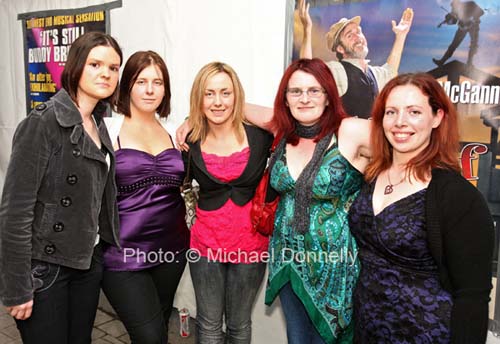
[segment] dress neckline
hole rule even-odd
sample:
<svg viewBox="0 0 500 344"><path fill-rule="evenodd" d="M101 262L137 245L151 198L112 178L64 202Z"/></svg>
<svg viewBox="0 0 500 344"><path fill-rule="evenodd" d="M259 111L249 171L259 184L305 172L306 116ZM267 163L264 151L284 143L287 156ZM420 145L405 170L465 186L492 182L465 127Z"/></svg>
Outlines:
<svg viewBox="0 0 500 344"><path fill-rule="evenodd" d="M327 149L324 154L323 159L324 160L327 156L329 154L336 148L338 151L338 155L347 163L350 168L356 172L361 175L363 174L358 169L354 167L348 159L342 154L338 148L337 144L334 144L328 148ZM287 163L286 150L286 146L285 148L282 155L280 159L283 163L284 166L286 170L286 173L293 182L293 185L295 185L297 180L301 175L303 171L299 175L297 179L294 179L289 170Z"/></svg>
<svg viewBox="0 0 500 344"><path fill-rule="evenodd" d="M227 155L219 155L214 153L210 153L202 151L201 152L204 157L211 157L220 158L232 158L236 155L245 153L251 149L249 148L251 147L247 146L245 147L239 151L232 152L231 154Z"/></svg>
<svg viewBox="0 0 500 344"><path fill-rule="evenodd" d="M173 149L176 150L174 147L168 147L164 149L158 153L157 154L153 154L149 152L142 150L134 148L123 148L122 149L119 134L117 137L118 150L116 150L116 154L117 153L120 151L133 151L137 152L142 153L149 156L153 158L156 158L166 152ZM170 135L167 133L169 135L170 139L171 139Z"/></svg>
<svg viewBox="0 0 500 344"><path fill-rule="evenodd" d="M121 148L116 151L115 154L119 154L117 153L122 152L128 151L140 153L148 156L152 158L157 158L167 152L173 151L171 150L177 151L175 148L171 147L167 148L166 148L162 151L156 154L149 153L149 152L138 149L132 148Z"/></svg>
<svg viewBox="0 0 500 344"><path fill-rule="evenodd" d="M378 217L383 213L384 213L386 209L394 207L396 205L401 202L406 200L411 197L413 197L420 193L424 193L427 191L427 187L416 191L403 197L396 200L388 204L377 213L376 214L374 209L373 202L373 195L376 182L376 181L370 184L370 191L369 195L370 199L369 199L371 207L371 211L374 217Z"/></svg>

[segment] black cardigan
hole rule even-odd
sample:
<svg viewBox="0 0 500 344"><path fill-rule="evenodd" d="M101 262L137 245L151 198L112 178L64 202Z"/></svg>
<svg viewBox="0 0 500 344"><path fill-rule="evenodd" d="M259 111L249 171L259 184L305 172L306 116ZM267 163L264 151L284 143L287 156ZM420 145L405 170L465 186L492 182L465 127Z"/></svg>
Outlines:
<svg viewBox="0 0 500 344"><path fill-rule="evenodd" d="M246 133L250 151L250 155L249 160L242 174L236 179L228 183L223 182L214 177L207 170L201 152L200 145L200 141L189 144L191 161L189 174L189 178L193 178L200 184L200 194L198 202L199 209L208 210L214 210L220 208L230 197L236 205L244 205L252 199L256 188L263 174L273 139L272 135L262 129L249 125L244 124L244 128ZM188 163L187 160L189 155L187 152L183 152L183 158L187 170Z"/></svg>
<svg viewBox="0 0 500 344"><path fill-rule="evenodd" d="M441 284L453 296L453 306L451 316L451 343L471 344L485 343L488 325L488 308L489 296L492 286L492 261L494 245L494 227L492 218L487 205L481 193L458 173L435 168L432 172L432 179L428 186L426 194L426 220L430 250L439 268Z"/></svg>

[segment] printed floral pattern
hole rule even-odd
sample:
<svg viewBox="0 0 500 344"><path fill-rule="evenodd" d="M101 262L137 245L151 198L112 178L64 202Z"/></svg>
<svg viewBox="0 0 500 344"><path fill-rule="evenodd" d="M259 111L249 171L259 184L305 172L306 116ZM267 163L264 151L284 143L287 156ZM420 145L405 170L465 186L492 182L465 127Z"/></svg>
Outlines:
<svg viewBox="0 0 500 344"><path fill-rule="evenodd" d="M278 294L282 286L289 282L297 296L301 299L309 315L326 343L351 342L348 332L353 310L352 297L359 270L359 266L356 259L357 247L348 227L347 213L363 182L362 176L340 153L335 145L326 152L312 188L313 195L310 207L310 227L308 232L303 235L295 232L291 225L294 213L295 197L295 182L288 172L285 156L278 157L271 174L271 185L279 192L281 197L275 220L275 229L270 244L270 253L273 258L269 265L269 276L266 303L271 303Z"/></svg>

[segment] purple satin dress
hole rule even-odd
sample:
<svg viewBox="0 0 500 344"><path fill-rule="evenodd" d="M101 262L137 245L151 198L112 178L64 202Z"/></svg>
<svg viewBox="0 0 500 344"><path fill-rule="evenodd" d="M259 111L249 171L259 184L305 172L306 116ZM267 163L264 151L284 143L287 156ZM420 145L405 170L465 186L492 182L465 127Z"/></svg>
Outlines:
<svg viewBox="0 0 500 344"><path fill-rule="evenodd" d="M122 149L118 137L118 144L120 149L116 151L116 179L118 190L118 203L120 223L120 242L122 249L112 246L107 247L104 253L104 265L107 270L118 271L131 271L145 269L162 263L175 261L175 255L189 248L189 233L185 220L185 205L180 193L180 189L184 176L184 166L180 152L175 149L166 149L155 156L143 151L127 148Z"/></svg>

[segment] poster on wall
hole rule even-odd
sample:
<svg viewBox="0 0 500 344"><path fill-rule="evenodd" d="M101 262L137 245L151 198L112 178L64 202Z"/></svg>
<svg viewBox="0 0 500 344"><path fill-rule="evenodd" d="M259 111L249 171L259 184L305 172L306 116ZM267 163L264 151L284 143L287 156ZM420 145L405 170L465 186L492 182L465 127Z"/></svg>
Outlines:
<svg viewBox="0 0 500 344"><path fill-rule="evenodd" d="M464 176L481 190L487 199L495 217L500 220L500 154L498 132L500 125L500 35L497 30L500 25L500 2L491 0L464 1L460 0L408 0L395 2L390 0L375 0L344 3L332 0L309 0L309 12L312 22L312 56L321 58L330 64L338 60L336 52L332 51L332 44L331 32L338 34L342 25L334 29L334 24L345 18L346 22L358 22L365 37L368 50L367 57L370 66L385 66L396 39L391 20L398 26L407 8L413 9L413 18L402 53L398 73L422 71L430 73L441 83L453 103L457 106L460 120L462 148L460 159ZM294 24L293 59L299 58L303 34L303 27L296 9Z"/></svg>
<svg viewBox="0 0 500 344"><path fill-rule="evenodd" d="M121 1L101 5L75 9L42 11L20 14L17 19L22 20L23 29L26 89L27 113L37 105L50 99L61 87L61 76L71 44L82 34L92 31L109 32L109 9L121 6Z"/></svg>
<svg viewBox="0 0 500 344"><path fill-rule="evenodd" d="M352 22L358 24L366 40L368 65L384 68L393 49L399 24L403 22L407 7L412 9L413 17L402 52L398 72L428 72L439 81L458 110L462 150L456 153L462 167L462 175L481 191L485 198L496 223L500 222L500 147L498 133L500 125L500 32L500 2L492 0L407 0L403 1L379 0L348 2L329 0L313 0L309 2L309 14L312 21L311 43L312 57L319 57L332 66L351 68L352 78L346 79L344 88L338 87L340 93L349 91L349 85L354 84L357 69L347 62L339 63L350 49L353 56L357 51L356 46L345 43L343 31ZM304 27L298 8L294 14L294 44L292 59L296 59L309 50L303 50ZM379 83L379 89L383 88L383 77L366 78L366 86L372 79ZM361 91L356 100L364 103L370 92ZM374 68L375 73L383 73Z"/></svg>

